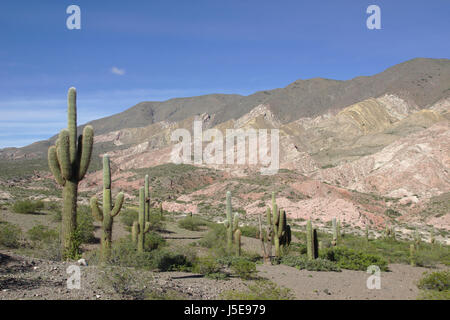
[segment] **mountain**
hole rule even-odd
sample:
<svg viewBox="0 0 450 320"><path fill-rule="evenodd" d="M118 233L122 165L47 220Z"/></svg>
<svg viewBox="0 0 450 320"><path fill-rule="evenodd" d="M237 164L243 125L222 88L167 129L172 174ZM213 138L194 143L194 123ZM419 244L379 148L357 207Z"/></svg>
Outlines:
<svg viewBox="0 0 450 320"><path fill-rule="evenodd" d="M269 105L271 110L282 123L288 123L303 117L315 117L330 111L335 112L346 106L374 97L378 97L387 94L393 94L405 100L408 104L420 109L425 108L450 95L450 59L433 59L417 58L397 65L373 76L365 76L343 81L318 78L296 81L284 88L260 91L248 96L216 94L185 98L178 98L160 102L142 102L120 113L114 115L89 122L94 127L96 135L127 128L134 128L147 126L161 121L176 122L204 113L214 115L214 125L241 117L260 104ZM40 157L46 157L46 150L54 141L56 137L51 137L50 142L45 141L38 142L20 149L12 148L0 150L0 158L22 157L25 153Z"/></svg>
<svg viewBox="0 0 450 320"><path fill-rule="evenodd" d="M361 227L369 223L381 228L394 218L388 214L395 213L397 222L428 224L450 231L450 222L447 202L450 188L450 129L450 59L413 59L390 68L374 76L360 77L345 81L318 79L298 80L284 88L257 92L248 96L215 94L196 97L173 99L161 102L142 102L121 113L90 122L95 130L94 156L89 173L80 185L80 191L88 194L101 190L101 156L107 152L111 158L115 186L124 191L128 199L134 200L136 187L142 184L142 173L151 175L155 197L169 210L191 212L213 207L223 202L224 191L229 190L236 194L236 206L250 213L262 213L271 190L278 190L280 204L288 211L288 217L302 219L313 218L328 221L337 216L350 225ZM191 131L194 119L202 121L203 129L214 128L223 132L227 129L278 129L280 133L280 173L273 177L261 176L257 165L207 164L177 167L171 164L172 142L170 138L173 130L181 128ZM54 137L22 148L11 148L0 150L0 171L18 172L47 171L45 160L48 148L54 141ZM32 183L15 179L2 182L0 177L0 185L17 186ZM44 179L52 178L45 172Z"/></svg>

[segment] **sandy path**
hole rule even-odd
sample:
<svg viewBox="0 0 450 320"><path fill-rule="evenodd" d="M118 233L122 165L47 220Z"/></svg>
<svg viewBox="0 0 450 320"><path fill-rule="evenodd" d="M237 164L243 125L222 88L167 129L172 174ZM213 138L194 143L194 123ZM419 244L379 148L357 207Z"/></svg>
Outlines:
<svg viewBox="0 0 450 320"><path fill-rule="evenodd" d="M386 299L390 300L405 299L416 299L419 292L416 283L422 276L423 272L430 270L428 269L398 264L389 265L390 272L381 272L381 289L367 289L366 282L369 276L366 272L360 271L342 270L342 272L317 272L297 269L283 265L271 266L273 265L264 265L258 266L259 275L267 278L282 286L292 289L297 299L330 299L337 300L356 299L373 300Z"/></svg>

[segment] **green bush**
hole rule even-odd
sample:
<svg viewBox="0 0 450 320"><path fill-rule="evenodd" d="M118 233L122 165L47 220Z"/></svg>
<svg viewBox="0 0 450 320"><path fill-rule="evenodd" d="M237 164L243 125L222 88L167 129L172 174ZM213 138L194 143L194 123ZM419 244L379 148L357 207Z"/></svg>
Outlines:
<svg viewBox="0 0 450 320"><path fill-rule="evenodd" d="M234 259L231 264L231 269L236 275L245 280L253 279L255 277L256 273L256 265L254 262L244 258L237 258L239 259Z"/></svg>
<svg viewBox="0 0 450 320"><path fill-rule="evenodd" d="M151 257L153 262L152 266L160 271L183 271L190 270L193 264L186 256L180 253L174 252L167 250L157 250L152 252L152 256Z"/></svg>
<svg viewBox="0 0 450 320"><path fill-rule="evenodd" d="M387 261L381 257L372 254L368 254L362 251L359 251L343 247L334 247L320 250L319 255L320 258L332 261L336 263L339 267L343 269L356 270L361 270L366 271L370 265L375 265L379 267L383 271L387 271Z"/></svg>
<svg viewBox="0 0 450 320"><path fill-rule="evenodd" d="M207 257L201 257L196 260L192 270L193 272L198 273L204 275L208 277L212 275L216 275L221 272L222 267L215 257L209 256L205 256Z"/></svg>
<svg viewBox="0 0 450 320"><path fill-rule="evenodd" d="M290 289L286 288L280 288L274 283L270 281L266 280L259 280L252 284L247 284L248 291L244 292L232 290L226 291L221 294L221 298L225 300L293 300L294 297Z"/></svg>
<svg viewBox="0 0 450 320"><path fill-rule="evenodd" d="M424 277L420 280L418 284L418 288L421 289L418 299L427 300L450 300L450 270L446 270L444 271L439 271L430 273L426 273Z"/></svg>
<svg viewBox="0 0 450 320"><path fill-rule="evenodd" d="M206 233L202 239L198 242L200 246L211 249L214 248L224 249L225 248L226 238L226 229L223 224L216 224L211 223L209 226L210 230Z"/></svg>
<svg viewBox="0 0 450 320"><path fill-rule="evenodd" d="M18 248L20 244L21 236L22 238L22 233L21 228L13 224L7 223L6 222L0 224L0 246L2 246L8 248Z"/></svg>
<svg viewBox="0 0 450 320"><path fill-rule="evenodd" d="M187 216L189 217L184 218L178 222L178 226L181 228L192 231L197 231L201 230L200 226L205 226L206 224L207 223L203 220L197 217L193 217Z"/></svg>
<svg viewBox="0 0 450 320"><path fill-rule="evenodd" d="M164 246L166 242L164 238L155 232L151 231L150 231L145 235L144 250L150 252L151 251L155 250Z"/></svg>
<svg viewBox="0 0 450 320"><path fill-rule="evenodd" d="M41 201L34 201L30 200L26 199L28 200L19 200L15 202L12 208L13 211L17 213L28 214L32 214L37 213L44 208L44 203Z"/></svg>
<svg viewBox="0 0 450 320"><path fill-rule="evenodd" d="M419 281L418 286L419 289L430 290L441 291L450 290L450 270L446 270L444 271L440 271L429 273L428 273Z"/></svg>
<svg viewBox="0 0 450 320"><path fill-rule="evenodd" d="M59 235L58 231L51 229L50 230L48 226L40 225L36 225L27 231L27 235L30 240L34 242L50 242L58 239Z"/></svg>
<svg viewBox="0 0 450 320"><path fill-rule="evenodd" d="M312 260L308 260L307 256L289 256L284 256L279 262L288 266L295 267L300 270L305 269L309 271L331 271L340 272L341 270L339 266L334 262L327 260L319 258Z"/></svg>
<svg viewBox="0 0 450 320"><path fill-rule="evenodd" d="M94 220L90 208L87 206L79 206L77 212L77 228L79 239L82 243L94 243L95 239L94 230L95 232Z"/></svg>
<svg viewBox="0 0 450 320"><path fill-rule="evenodd" d="M46 226L42 225L37 225L27 231L27 236L32 242L33 251L33 255L37 257L57 261L61 260L60 242L59 233L58 231L51 229Z"/></svg>

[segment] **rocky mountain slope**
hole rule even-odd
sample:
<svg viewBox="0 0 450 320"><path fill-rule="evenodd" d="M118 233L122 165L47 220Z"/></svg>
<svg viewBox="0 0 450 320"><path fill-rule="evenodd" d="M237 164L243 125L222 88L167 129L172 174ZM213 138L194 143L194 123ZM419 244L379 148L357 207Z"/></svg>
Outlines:
<svg viewBox="0 0 450 320"><path fill-rule="evenodd" d="M446 201L450 188L450 110L450 59L414 59L388 69L380 74L343 81L320 79L299 80L284 88L261 92L245 97L237 95L210 95L198 97L174 99L163 102L143 102L119 114L91 122L96 132L94 150L97 161L105 152L111 156L116 186L125 191L128 199L133 200L144 171L155 178L152 183L154 191L168 210L201 212L205 208L223 203L224 190L232 190L236 196L237 207L249 213L264 213L264 203L270 201L267 195L273 190L279 192L279 205L286 209L291 218L300 219L315 218L326 222L337 216L350 225L361 227L368 222L381 228L393 218L385 212L396 212L395 221L436 225L438 228L450 230L450 222L447 206L432 213L429 208ZM171 133L176 129L183 128L193 132L193 120L201 120L204 131L210 128L218 129L224 133L228 129L278 129L280 133L280 172L276 177L268 178L260 175L258 165L201 164L202 169L191 174L192 169L173 175L173 167L166 171L166 177L151 168L171 163L172 142ZM19 149L12 148L0 150L0 163L45 159L51 139ZM81 186L81 191L91 193L99 191L101 176L95 164Z"/></svg>

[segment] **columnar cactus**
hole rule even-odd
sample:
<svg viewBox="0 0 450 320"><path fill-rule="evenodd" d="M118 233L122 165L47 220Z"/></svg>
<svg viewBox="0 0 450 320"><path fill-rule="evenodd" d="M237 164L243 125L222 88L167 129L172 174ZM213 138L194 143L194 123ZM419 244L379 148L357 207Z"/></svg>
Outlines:
<svg viewBox="0 0 450 320"><path fill-rule="evenodd" d="M432 229L430 233L430 243L433 245L435 242L434 229Z"/></svg>
<svg viewBox="0 0 450 320"><path fill-rule="evenodd" d="M147 175L145 175L145 182L144 186L145 190L145 219L146 221L150 221L150 199L149 180L149 176Z"/></svg>
<svg viewBox="0 0 450 320"><path fill-rule="evenodd" d="M234 232L234 239L236 252L236 256L240 256L241 254L241 231L242 230L238 229Z"/></svg>
<svg viewBox="0 0 450 320"><path fill-rule="evenodd" d="M414 244L410 244L410 262L411 266L416 266L416 249Z"/></svg>
<svg viewBox="0 0 450 320"><path fill-rule="evenodd" d="M318 245L317 230L312 227L312 223L310 219L307 222L306 232L307 240L307 256L309 260L317 259L318 255Z"/></svg>
<svg viewBox="0 0 450 320"><path fill-rule="evenodd" d="M278 209L275 198L275 194L273 191L272 196L272 212L269 208L267 211L268 219L268 223L272 225L272 236L274 241L275 249L275 256L280 257L283 249L289 245L291 241L291 232L290 227L287 223L286 212L283 210Z"/></svg>
<svg viewBox="0 0 450 320"><path fill-rule="evenodd" d="M365 236L367 243L369 240L369 228L367 224L366 223L365 230Z"/></svg>
<svg viewBox="0 0 450 320"><path fill-rule="evenodd" d="M230 253L233 247L233 234L238 230L239 218L238 213L236 213L233 217L232 211L231 196L231 192L227 190L226 197L226 213L227 219L225 222L225 226L227 230L227 248Z"/></svg>
<svg viewBox="0 0 450 320"><path fill-rule="evenodd" d="M163 218L163 214L164 214L163 210L162 201L159 206L160 217Z"/></svg>
<svg viewBox="0 0 450 320"><path fill-rule="evenodd" d="M145 192L144 187L141 187L139 191L139 214L138 221L133 222L132 231L132 237L133 241L137 244L137 248L138 252L144 252L145 235L150 229L150 222L146 221L145 212Z"/></svg>
<svg viewBox="0 0 450 320"><path fill-rule="evenodd" d="M341 222L342 221L338 220L336 226L337 240L338 246L341 242L342 233L341 228Z"/></svg>
<svg viewBox="0 0 450 320"><path fill-rule="evenodd" d="M62 216L61 239L62 251L65 257L70 258L74 253L72 251L77 245L74 240L74 237L77 226L77 206L78 184L84 177L88 169L92 153L94 132L92 126L88 125L84 127L82 135L77 136L76 90L77 89L71 87L68 92L68 128L61 131L55 145L48 148L48 161L49 167L55 179L63 188L62 196L63 200Z"/></svg>
<svg viewBox="0 0 450 320"><path fill-rule="evenodd" d="M337 246L338 242L338 230L337 225L336 218L333 218L332 221L332 246Z"/></svg>
<svg viewBox="0 0 450 320"><path fill-rule="evenodd" d="M418 231L417 230L416 228L414 235L414 239L415 245L418 247L419 246L421 241L421 237Z"/></svg>
<svg viewBox="0 0 450 320"><path fill-rule="evenodd" d="M101 252L103 261L109 258L110 254L112 239L113 218L118 215L122 207L124 199L124 195L121 191L115 199L114 206L112 205L111 184L111 179L110 160L108 155L103 156L103 209L99 208L97 196L92 197L90 203L93 215L98 221L102 222Z"/></svg>

